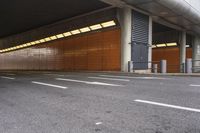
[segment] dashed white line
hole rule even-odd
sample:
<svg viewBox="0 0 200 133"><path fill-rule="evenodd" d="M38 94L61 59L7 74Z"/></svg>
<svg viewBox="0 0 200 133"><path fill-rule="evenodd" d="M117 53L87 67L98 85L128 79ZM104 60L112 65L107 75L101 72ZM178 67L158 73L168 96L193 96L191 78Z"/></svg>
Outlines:
<svg viewBox="0 0 200 133"><path fill-rule="evenodd" d="M72 82L83 83L92 85L96 85L109 86L113 86L118 87L116 86L121 86L123 85L111 84L100 82L94 82L86 81L78 80L70 79L56 78L56 80L65 81Z"/></svg>
<svg viewBox="0 0 200 133"><path fill-rule="evenodd" d="M108 75L98 75L102 77L116 78L121 78L134 79L143 79L147 80L158 79L163 79L161 80L165 79L169 79L167 78L153 77L134 77L126 76L122 76Z"/></svg>
<svg viewBox="0 0 200 133"><path fill-rule="evenodd" d="M200 87L200 85L192 84L189 85L192 87Z"/></svg>
<svg viewBox="0 0 200 133"><path fill-rule="evenodd" d="M57 85L51 84L40 82L32 81L32 83L40 85L48 86L57 88L66 89L68 88L66 87Z"/></svg>
<svg viewBox="0 0 200 133"><path fill-rule="evenodd" d="M176 109L183 110L187 111L196 112L200 113L200 109L191 108L187 107L178 106L169 104L160 103L151 101L141 100L137 99L139 100L133 100L136 102L150 104L151 105L155 105L165 107Z"/></svg>
<svg viewBox="0 0 200 133"><path fill-rule="evenodd" d="M108 78L94 77L89 77L87 78L94 79L100 79L105 80L118 81L122 81L129 82L131 80L126 79L122 79L112 78Z"/></svg>
<svg viewBox="0 0 200 133"><path fill-rule="evenodd" d="M14 80L16 78L4 76L1 76L1 78L6 79Z"/></svg>
<svg viewBox="0 0 200 133"><path fill-rule="evenodd" d="M104 124L101 122L98 122L94 124L99 125Z"/></svg>

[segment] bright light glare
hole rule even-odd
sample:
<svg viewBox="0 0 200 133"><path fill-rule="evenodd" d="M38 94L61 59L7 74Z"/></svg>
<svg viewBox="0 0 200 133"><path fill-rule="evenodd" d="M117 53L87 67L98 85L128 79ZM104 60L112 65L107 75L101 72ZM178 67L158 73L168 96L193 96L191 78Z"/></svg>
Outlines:
<svg viewBox="0 0 200 133"><path fill-rule="evenodd" d="M91 29L94 30L101 29L103 27L99 24L94 25L90 26Z"/></svg>
<svg viewBox="0 0 200 133"><path fill-rule="evenodd" d="M113 21L107 21L109 22L105 22L101 24L104 28L114 26L117 24Z"/></svg>

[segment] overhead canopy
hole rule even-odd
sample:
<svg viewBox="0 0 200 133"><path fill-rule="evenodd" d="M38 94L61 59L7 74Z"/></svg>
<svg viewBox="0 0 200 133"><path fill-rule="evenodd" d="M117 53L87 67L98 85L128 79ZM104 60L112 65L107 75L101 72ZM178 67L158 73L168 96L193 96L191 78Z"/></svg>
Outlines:
<svg viewBox="0 0 200 133"><path fill-rule="evenodd" d="M199 34L200 36L200 5L200 1L198 0L191 2L193 1L177 0L100 0L112 5L117 6L121 6L130 5L140 10L144 11L150 15L153 16L153 19L158 22L168 22L173 25L179 27L180 29L184 29L190 32L194 32Z"/></svg>
<svg viewBox="0 0 200 133"><path fill-rule="evenodd" d="M65 19L66 19L83 14L109 6L109 5L100 1L96 0L1 0L0 3L0 15L1 19L0 24L0 38L6 37L11 35L20 33L33 29L46 25Z"/></svg>

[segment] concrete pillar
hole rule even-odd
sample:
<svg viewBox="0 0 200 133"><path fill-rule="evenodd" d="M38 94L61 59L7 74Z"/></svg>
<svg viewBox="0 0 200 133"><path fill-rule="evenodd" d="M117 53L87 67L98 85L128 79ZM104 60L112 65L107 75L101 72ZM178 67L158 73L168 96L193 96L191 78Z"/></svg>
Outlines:
<svg viewBox="0 0 200 133"><path fill-rule="evenodd" d="M181 34L180 39L180 72L185 72L185 68L186 54L186 33L184 30Z"/></svg>
<svg viewBox="0 0 200 133"><path fill-rule="evenodd" d="M192 60L193 58L193 68L194 66L193 72L200 72L200 68L199 69L195 68L197 69L194 68L199 66L200 67L200 37L196 36L194 38L193 44L192 48L193 47L192 53L193 55ZM199 61L197 61L198 59Z"/></svg>
<svg viewBox="0 0 200 133"><path fill-rule="evenodd" d="M132 9L128 8L129 7L126 7L119 9L118 15L121 27L121 71L126 72L128 72L128 62L131 61L131 32L132 28L131 30L132 24Z"/></svg>
<svg viewBox="0 0 200 133"><path fill-rule="evenodd" d="M147 38L149 38L148 42L149 46L148 57L148 62L152 62L152 38L153 40L152 35L153 23L151 15L149 18L149 37ZM149 63L148 66L149 69L153 68L152 67L152 63Z"/></svg>

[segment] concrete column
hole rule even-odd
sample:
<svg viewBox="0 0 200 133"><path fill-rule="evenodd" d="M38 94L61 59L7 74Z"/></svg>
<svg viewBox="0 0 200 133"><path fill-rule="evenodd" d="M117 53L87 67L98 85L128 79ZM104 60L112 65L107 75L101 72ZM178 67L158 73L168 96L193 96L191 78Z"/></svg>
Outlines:
<svg viewBox="0 0 200 133"><path fill-rule="evenodd" d="M132 19L132 10L129 8L128 7L124 7L124 8L119 9L118 15L121 27L121 71L126 72L128 72L128 62L131 61L131 35Z"/></svg>
<svg viewBox="0 0 200 133"><path fill-rule="evenodd" d="M200 61L196 61L199 60L200 60L200 37L196 36L194 37L193 46L193 51L192 49L193 58L192 56L193 62L193 66L194 68L200 66ZM200 69L196 70L198 69L193 69L193 72L200 72Z"/></svg>
<svg viewBox="0 0 200 133"><path fill-rule="evenodd" d="M152 35L153 23L151 15L149 18L149 38L148 42L149 46L148 57L148 62L152 62ZM152 68L152 63L149 63L148 66L149 69Z"/></svg>
<svg viewBox="0 0 200 133"><path fill-rule="evenodd" d="M185 72L185 68L184 70L185 67L184 67L186 59L186 33L184 30L181 34L180 39L180 70L181 72Z"/></svg>

